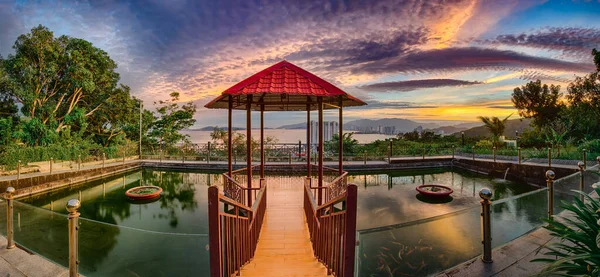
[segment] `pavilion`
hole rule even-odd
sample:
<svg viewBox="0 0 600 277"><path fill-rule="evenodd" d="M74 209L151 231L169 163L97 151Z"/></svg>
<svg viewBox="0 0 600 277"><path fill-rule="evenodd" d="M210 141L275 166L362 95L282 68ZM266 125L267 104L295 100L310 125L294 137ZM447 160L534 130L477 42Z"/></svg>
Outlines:
<svg viewBox="0 0 600 277"><path fill-rule="evenodd" d="M311 161L310 148L311 142L310 111L318 110L318 127L319 133L317 166L318 170L318 186L323 187L323 109L339 109L339 132L340 136L338 150L338 174L343 173L343 141L342 137L343 131L343 108L347 107L367 105L363 101L348 94L332 84L309 72L289 62L284 60L265 69L249 77L226 90L219 96L204 106L208 109L228 109L228 175L232 178L232 110L246 110L246 157L252 157L252 149L251 145L252 135L251 117L253 111L260 111L260 178L264 179L265 158L264 153L264 111L307 111L306 157L307 169L307 177L311 177ZM252 170L247 170L247 188L252 189ZM247 158L247 169L252 168L252 158ZM318 204L322 203L322 192L318 190ZM248 190L248 205L252 205L250 195L252 191Z"/></svg>
<svg viewBox="0 0 600 277"><path fill-rule="evenodd" d="M228 171L224 174L223 195L215 185L209 188L208 198L210 265L211 276L217 277L230 276L295 276L299 274L306 276L353 276L355 256L357 190L355 185L348 185L343 167L343 107L367 105L366 103L346 93L330 83L287 61L282 61L251 76L226 90L214 100L205 105L209 109L228 109ZM306 145L306 164L307 178L304 186L279 187L278 194L270 194L267 205L267 191L271 192L281 184L265 185L264 111L274 112L287 111L306 111L307 124ZM328 172L334 172L337 177L324 186L323 146L324 142L323 125L323 113L324 109L339 109L339 125L338 166L337 170L327 168ZM233 171L232 148L232 110L246 110L246 168ZM260 111L260 184L253 187L252 142L252 130L251 121L252 111ZM318 111L318 162L316 166L318 173L318 186L312 186L311 140L310 111ZM286 241L300 238L299 243L292 243L280 250ZM298 253L306 256L291 259L282 257Z"/></svg>

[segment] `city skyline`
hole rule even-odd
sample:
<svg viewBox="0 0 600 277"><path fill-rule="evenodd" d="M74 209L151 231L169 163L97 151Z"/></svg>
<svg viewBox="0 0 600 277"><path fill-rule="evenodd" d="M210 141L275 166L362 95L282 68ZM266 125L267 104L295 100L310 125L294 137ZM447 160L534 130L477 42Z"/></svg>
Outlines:
<svg viewBox="0 0 600 277"><path fill-rule="evenodd" d="M11 47L18 35L26 33L39 24L49 27L57 36L63 34L88 40L104 50L118 63L122 83L131 86L133 95L142 99L148 108L153 102L166 99L171 91L180 91L183 101L193 101L198 107L196 127L225 124L226 113L202 108L205 104L227 88L254 73L284 59L294 63L324 78L349 93L365 100L369 105L344 111L347 122L354 119L405 118L420 122L435 122L444 125L476 121L479 115L503 117L516 112L509 99L513 89L531 80L541 79L544 83L561 85L564 92L569 81L593 71L591 48L600 46L600 1L490 1L458 0L451 3L440 1L302 1L238 1L180 1L152 1L145 3L134 1L77 2L65 1L32 2L26 1L0 1L0 54L5 57L13 52ZM305 113L289 113L278 115L267 113L265 119L267 127L301 122ZM246 116L241 112L236 112L233 119L239 123ZM334 114L326 115L325 121L335 118Z"/></svg>

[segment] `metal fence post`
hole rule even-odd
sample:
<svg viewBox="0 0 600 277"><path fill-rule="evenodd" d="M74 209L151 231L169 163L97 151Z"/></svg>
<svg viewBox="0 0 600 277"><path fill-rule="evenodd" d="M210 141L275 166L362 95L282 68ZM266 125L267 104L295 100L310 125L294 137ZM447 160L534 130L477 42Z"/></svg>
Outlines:
<svg viewBox="0 0 600 277"><path fill-rule="evenodd" d="M21 168L21 162L22 161L18 160L17 165L17 182L20 178Z"/></svg>
<svg viewBox="0 0 600 277"><path fill-rule="evenodd" d="M182 163L185 163L185 152L184 148L181 149L182 157Z"/></svg>
<svg viewBox="0 0 600 277"><path fill-rule="evenodd" d="M78 155L78 167L77 171L79 171L81 168L81 155Z"/></svg>
<svg viewBox="0 0 600 277"><path fill-rule="evenodd" d="M391 140L390 138L389 142L389 146L388 159L388 163L391 163L391 159L393 155L392 151L393 152L392 138Z"/></svg>
<svg viewBox="0 0 600 277"><path fill-rule="evenodd" d="M521 164L521 147L518 147L518 164Z"/></svg>
<svg viewBox="0 0 600 277"><path fill-rule="evenodd" d="M555 176L555 175L554 171L550 170L549 169L546 173L547 180L548 194L548 216L549 220L553 220L552 219L554 204L554 189L553 184Z"/></svg>
<svg viewBox="0 0 600 277"><path fill-rule="evenodd" d="M67 202L66 208L69 213L68 216L69 240L69 277L78 277L78 263L79 265L78 256L78 230L79 228L78 223L78 219L81 214L77 212L81 205L80 201L76 199L72 199Z"/></svg>
<svg viewBox="0 0 600 277"><path fill-rule="evenodd" d="M364 158L364 165L368 164L367 163L367 153L365 150L363 154Z"/></svg>
<svg viewBox="0 0 600 277"><path fill-rule="evenodd" d="M53 158L50 158L49 170L50 174L51 175L52 175L53 167Z"/></svg>
<svg viewBox="0 0 600 277"><path fill-rule="evenodd" d="M211 146L211 142L208 142L207 149L207 163L210 163Z"/></svg>
<svg viewBox="0 0 600 277"><path fill-rule="evenodd" d="M105 166L106 154L104 153L102 153L102 168L106 167Z"/></svg>
<svg viewBox="0 0 600 277"><path fill-rule="evenodd" d="M425 148L423 148L422 154L422 158L424 161L425 157Z"/></svg>
<svg viewBox="0 0 600 277"><path fill-rule="evenodd" d="M162 149L160 149L159 152L159 162L162 163Z"/></svg>
<svg viewBox="0 0 600 277"><path fill-rule="evenodd" d="M472 146L472 160L475 161L475 146Z"/></svg>
<svg viewBox="0 0 600 277"><path fill-rule="evenodd" d="M580 173L580 186L579 190L582 192L586 191L585 190L584 175L585 168L585 164L581 161L577 163ZM583 203L584 199L584 195L580 195L580 199Z"/></svg>
<svg viewBox="0 0 600 277"><path fill-rule="evenodd" d="M125 164L125 151L123 151L122 156L122 164Z"/></svg>
<svg viewBox="0 0 600 277"><path fill-rule="evenodd" d="M5 194L5 198L7 202L7 211L6 209L7 215L7 247L5 248L10 249L15 248L14 237L13 220L14 222L13 216L14 212L13 203L13 195L15 192L15 188L11 187L8 187Z"/></svg>
<svg viewBox="0 0 600 277"><path fill-rule="evenodd" d="M494 146L493 149L493 160L495 164L496 162L496 146Z"/></svg>
<svg viewBox="0 0 600 277"><path fill-rule="evenodd" d="M489 263L493 262L492 258L491 235L491 199L493 195L492 191L487 188L482 188L479 193L479 195L482 200L480 201L482 208L481 216L482 234L483 254L481 259L485 263Z"/></svg>
<svg viewBox="0 0 600 277"><path fill-rule="evenodd" d="M290 150L288 153L289 158L288 156L288 161L290 165L292 162L292 153Z"/></svg>
<svg viewBox="0 0 600 277"><path fill-rule="evenodd" d="M456 146L452 145L452 159L456 158L455 157L455 147Z"/></svg>
<svg viewBox="0 0 600 277"><path fill-rule="evenodd" d="M551 153L552 155L552 148L550 147L548 147L548 167L551 168L552 164L551 159L552 161Z"/></svg>
<svg viewBox="0 0 600 277"><path fill-rule="evenodd" d="M587 149L583 149L583 165L584 169L587 168Z"/></svg>

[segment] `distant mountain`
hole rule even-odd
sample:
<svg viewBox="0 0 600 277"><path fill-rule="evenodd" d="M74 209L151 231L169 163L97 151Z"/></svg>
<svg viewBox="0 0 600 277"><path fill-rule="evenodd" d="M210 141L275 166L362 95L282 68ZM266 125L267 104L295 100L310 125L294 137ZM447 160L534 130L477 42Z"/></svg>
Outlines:
<svg viewBox="0 0 600 277"><path fill-rule="evenodd" d="M182 131L191 131L189 132L198 131L213 131L215 127L217 127L222 130L227 130L227 127L209 126L204 127L195 129L185 129ZM245 128L238 127L234 127L231 129L236 130L245 130Z"/></svg>
<svg viewBox="0 0 600 277"><path fill-rule="evenodd" d="M300 123L292 124L288 125L284 125L276 128L277 129L306 129L306 122L304 122Z"/></svg>
<svg viewBox="0 0 600 277"><path fill-rule="evenodd" d="M466 123L462 123L454 125L439 127L431 130L435 132L435 133L440 134L448 135L467 130L474 127L480 126L483 124L480 122L470 122Z"/></svg>
<svg viewBox="0 0 600 277"><path fill-rule="evenodd" d="M431 129L439 127L439 124L429 123L421 123L406 119L396 118L388 118L384 119L373 120L369 119L363 119L345 122L344 125L344 129L347 130L359 131L363 132L378 131L380 125L383 131L383 127L395 127L397 132L409 132L415 129L420 126L424 129ZM301 123L280 126L276 129L306 129L306 121Z"/></svg>
<svg viewBox="0 0 600 277"><path fill-rule="evenodd" d="M524 119L518 119L508 120L506 124L506 128L504 134L507 138L514 138L516 134L515 132L518 131L521 133L526 129L531 129L530 124L531 120L522 118ZM465 136L470 137L486 137L490 136L489 131L483 126L480 126L464 130ZM459 136L462 135L458 132L453 135Z"/></svg>

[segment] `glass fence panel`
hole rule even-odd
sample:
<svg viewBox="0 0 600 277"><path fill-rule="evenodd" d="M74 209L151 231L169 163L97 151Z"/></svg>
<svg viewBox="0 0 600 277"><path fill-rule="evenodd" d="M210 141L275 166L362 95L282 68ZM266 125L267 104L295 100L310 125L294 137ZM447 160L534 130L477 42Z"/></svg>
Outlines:
<svg viewBox="0 0 600 277"><path fill-rule="evenodd" d="M16 243L31 251L49 259L54 262L63 266L68 266L68 221L67 216L23 203L15 200L13 204L14 206L14 238Z"/></svg>
<svg viewBox="0 0 600 277"><path fill-rule="evenodd" d="M482 250L480 228L480 206L475 207L441 216L400 225L377 228L359 231L359 246L357 264L358 276L428 276L461 263L480 254Z"/></svg>
<svg viewBox="0 0 600 277"><path fill-rule="evenodd" d="M535 229L544 224L543 218L547 218L547 188L543 188L538 190L508 198L493 202L491 207L492 247L494 248L507 243ZM562 198L558 196L556 204Z"/></svg>
<svg viewBox="0 0 600 277"><path fill-rule="evenodd" d="M209 276L209 263L208 234L189 234L156 232L108 224L80 218L79 242L80 272L87 276Z"/></svg>

